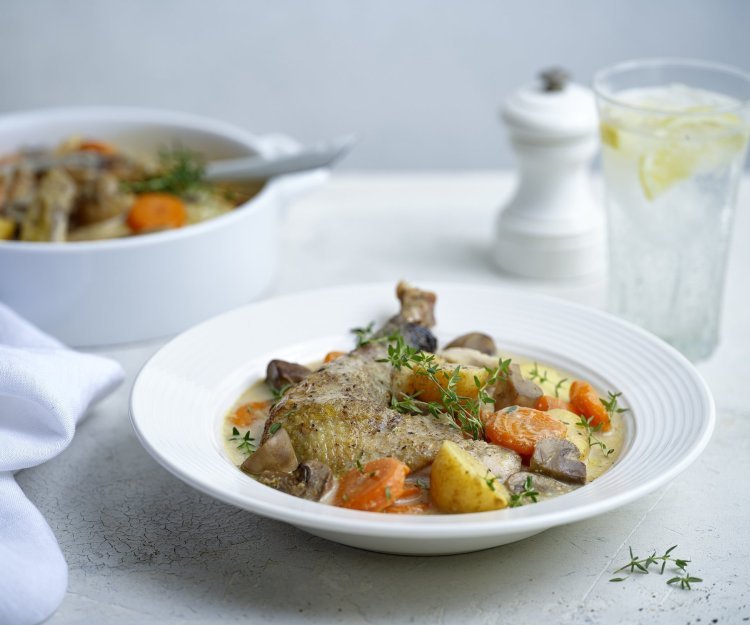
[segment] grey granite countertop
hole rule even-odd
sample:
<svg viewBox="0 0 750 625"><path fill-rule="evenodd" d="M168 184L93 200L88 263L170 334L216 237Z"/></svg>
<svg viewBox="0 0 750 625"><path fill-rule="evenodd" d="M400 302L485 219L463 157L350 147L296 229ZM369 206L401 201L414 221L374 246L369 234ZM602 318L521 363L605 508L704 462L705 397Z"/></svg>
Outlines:
<svg viewBox="0 0 750 625"><path fill-rule="evenodd" d="M715 394L719 418L714 438L701 458L670 485L630 505L592 519L553 529L520 542L474 554L440 557L409 557L377 554L341 546L213 500L182 483L153 461L136 439L128 418L128 397L135 374L161 342L98 351L123 363L127 381L89 415L69 448L54 460L18 475L18 481L51 524L70 567L69 593L59 610L48 622L53 625L80 623L163 625L170 623L498 623L741 623L750 619L750 489L743 478L750 473L750 408L746 386L750 374L748 312L750 305L747 272L750 267L750 190L747 183L739 202L723 319L723 341L712 359L698 366ZM304 288L400 278L508 283L493 270L487 256L495 210L512 189L509 175L468 173L431 175L348 175L334 178L328 187L290 208L283 242L286 263L275 292L288 293ZM614 568L628 560L628 546L643 554L674 545L691 561L690 572L706 580L689 592L667 585L659 575L636 575L622 583L609 583ZM521 285L601 305L601 285ZM425 235L406 244L405 234L416 229ZM355 265L343 261L356 252L366 260ZM458 223L445 228L449 216L459 216ZM440 264L434 262L436 248L442 250Z"/></svg>

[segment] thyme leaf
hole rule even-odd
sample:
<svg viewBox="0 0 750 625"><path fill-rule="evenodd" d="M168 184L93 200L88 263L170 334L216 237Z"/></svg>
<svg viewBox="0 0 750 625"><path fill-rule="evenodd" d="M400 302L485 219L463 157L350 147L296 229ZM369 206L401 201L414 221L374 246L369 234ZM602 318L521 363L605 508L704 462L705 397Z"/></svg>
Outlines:
<svg viewBox="0 0 750 625"><path fill-rule="evenodd" d="M619 407L618 403L618 399L622 394L621 392L613 393L610 391L608 391L608 398L607 400L600 398L601 403L605 408L607 412L610 419L615 415L624 413L629 411L629 409Z"/></svg>
<svg viewBox="0 0 750 625"><path fill-rule="evenodd" d="M562 389L563 384L568 381L568 378L562 378L562 379L558 381L554 388L555 397L559 399L559 394L561 389Z"/></svg>
<svg viewBox="0 0 750 625"><path fill-rule="evenodd" d="M247 455L249 455L256 450L255 439L250 436L250 430L246 431L243 436L236 427L232 427L232 435L228 440L238 443L236 448Z"/></svg>
<svg viewBox="0 0 750 625"><path fill-rule="evenodd" d="M536 362L534 362L534 366L529 372L529 379L537 382L541 385L549 381L548 372L546 369L543 373L540 371Z"/></svg>
<svg viewBox="0 0 750 625"><path fill-rule="evenodd" d="M600 447L607 457L608 456L614 453L616 449L608 447L601 439L599 439L596 435L602 428L601 424L593 425L592 423L593 417L586 418L586 417L580 414L578 422L575 424L585 429L587 435L590 448L596 447Z"/></svg>
<svg viewBox="0 0 750 625"><path fill-rule="evenodd" d="M523 490L519 493L515 493L511 494L510 502L509 506L513 508L524 505L524 498L534 503L538 503L539 492L534 489L532 476L528 476L525 481Z"/></svg>
<svg viewBox="0 0 750 625"><path fill-rule="evenodd" d="M363 327L352 328L350 332L354 334L356 338L356 349L365 345L373 341L374 335L374 322L370 322L367 326Z"/></svg>
<svg viewBox="0 0 750 625"><path fill-rule="evenodd" d="M184 196L207 187L205 179L205 164L201 155L181 146L177 146L170 149L160 150L159 156L160 172L141 180L122 182L123 189L135 193L158 192L169 193L179 196Z"/></svg>
<svg viewBox="0 0 750 625"><path fill-rule="evenodd" d="M269 386L269 389L272 395L274 405L278 402L293 385L293 384L289 383L284 385L279 388Z"/></svg>

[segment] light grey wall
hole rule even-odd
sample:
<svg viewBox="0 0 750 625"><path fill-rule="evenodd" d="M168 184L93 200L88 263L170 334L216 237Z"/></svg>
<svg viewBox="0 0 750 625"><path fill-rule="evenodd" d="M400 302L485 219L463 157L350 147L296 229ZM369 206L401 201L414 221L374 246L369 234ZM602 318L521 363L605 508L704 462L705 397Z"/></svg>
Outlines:
<svg viewBox="0 0 750 625"><path fill-rule="evenodd" d="M283 130L307 142L356 130L362 142L344 165L351 169L402 169L488 168L510 164L512 158L495 113L503 95L549 64L562 64L585 82L597 68L625 58L649 56L689 56L725 62L750 69L750 2L742 0L529 0L516 2L480 0L380 0L368 2L353 0L1 0L0 5L0 110L91 103L144 105L180 109L226 119L260 132Z"/></svg>

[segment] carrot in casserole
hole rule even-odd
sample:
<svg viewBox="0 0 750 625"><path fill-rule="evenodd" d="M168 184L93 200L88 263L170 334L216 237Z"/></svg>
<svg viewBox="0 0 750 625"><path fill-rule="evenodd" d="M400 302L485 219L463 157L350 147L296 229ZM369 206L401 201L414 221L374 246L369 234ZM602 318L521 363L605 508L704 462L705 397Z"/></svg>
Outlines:
<svg viewBox="0 0 750 625"><path fill-rule="evenodd" d="M514 450L524 458L528 458L533 454L536 444L546 437L565 438L567 431L565 424L539 410L523 407L511 406L491 415L485 427L486 436L490 442Z"/></svg>
<svg viewBox="0 0 750 625"><path fill-rule="evenodd" d="M606 409L598 395L592 386L588 383L584 381L576 380L571 385L569 393L570 397L570 401L576 414L583 416L590 421L593 426L601 426L601 430L606 432L611 429L610 419Z"/></svg>
<svg viewBox="0 0 750 625"><path fill-rule="evenodd" d="M265 418L272 402L268 401L261 401L259 402L251 402L239 406L230 420L232 424L241 427L249 427L253 422L259 418Z"/></svg>
<svg viewBox="0 0 750 625"><path fill-rule="evenodd" d="M116 154L117 150L114 145L103 141L95 140L83 140L77 147L78 151L93 152L106 156L110 156Z"/></svg>
<svg viewBox="0 0 750 625"><path fill-rule="evenodd" d="M335 505L342 507L359 510L380 512L392 505L401 497L405 489L405 478L409 471L408 466L396 458L386 457L375 460L351 470L342 477L339 486L336 496Z"/></svg>
<svg viewBox="0 0 750 625"><path fill-rule="evenodd" d="M546 411L554 409L561 409L574 412L573 406L569 403L557 397L546 395L544 395L538 399L535 407L537 410Z"/></svg>
<svg viewBox="0 0 750 625"><path fill-rule="evenodd" d="M128 225L137 233L158 229L169 228L177 228L185 225L187 214L183 203L177 196L166 193L144 193L137 196L131 208L127 218Z"/></svg>
<svg viewBox="0 0 750 625"><path fill-rule="evenodd" d="M346 352L338 351L332 351L328 353L327 353L325 357L323 362L327 364L328 363L340 357L345 355Z"/></svg>

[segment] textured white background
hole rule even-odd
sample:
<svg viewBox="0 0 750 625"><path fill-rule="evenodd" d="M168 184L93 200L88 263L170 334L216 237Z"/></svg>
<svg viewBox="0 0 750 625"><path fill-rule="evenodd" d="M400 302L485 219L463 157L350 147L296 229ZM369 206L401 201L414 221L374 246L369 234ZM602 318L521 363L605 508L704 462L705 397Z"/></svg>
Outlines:
<svg viewBox="0 0 750 625"><path fill-rule="evenodd" d="M586 83L597 68L632 57L674 55L703 58L750 68L750 2L739 0L527 0L520 2L489 0L380 0L369 2L343 0L4 0L0 1L0 111L32 107L77 104L135 104L187 110L235 122L257 132L284 131L306 142L355 130L362 137L359 147L342 166L351 169L474 169L510 164L508 143L498 127L496 111L503 96L550 64L561 64Z"/></svg>

